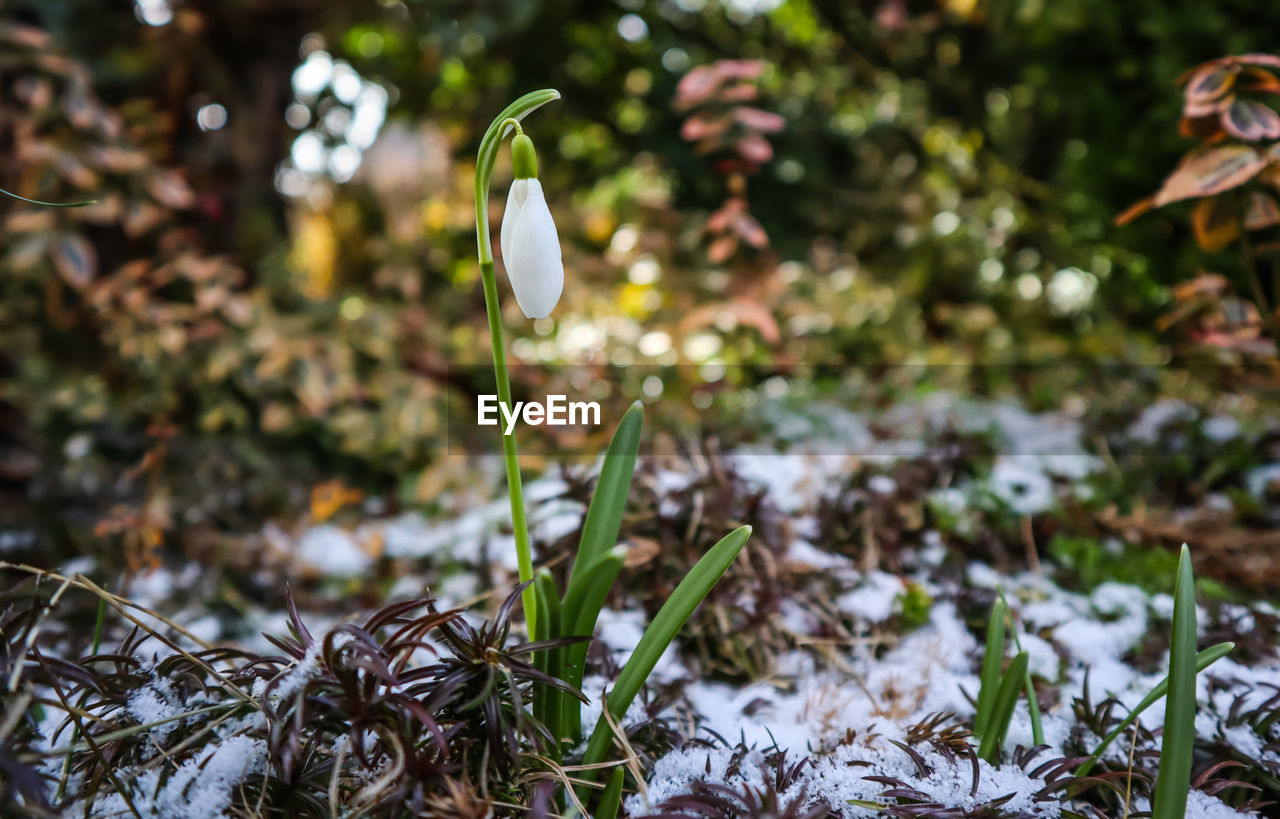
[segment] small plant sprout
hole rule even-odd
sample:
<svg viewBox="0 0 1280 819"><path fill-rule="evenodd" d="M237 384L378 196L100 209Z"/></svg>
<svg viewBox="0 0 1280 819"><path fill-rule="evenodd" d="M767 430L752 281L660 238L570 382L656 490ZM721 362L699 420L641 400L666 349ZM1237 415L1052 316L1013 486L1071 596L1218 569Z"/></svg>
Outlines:
<svg viewBox="0 0 1280 819"><path fill-rule="evenodd" d="M1003 591L998 589L990 616L974 719L974 732L980 739L979 757L994 765L999 765L1001 752L1020 690L1025 689L1035 744L1043 744L1043 727L1029 668L1029 654L1023 650ZM1006 671L1004 667L1006 624L1010 628L1019 651Z"/></svg>
<svg viewBox="0 0 1280 819"><path fill-rule="evenodd" d="M1148 707L1168 694L1165 723L1153 814L1157 819L1182 815L1189 789L1191 757L1194 745L1195 693L1195 676L1236 648L1233 642L1220 643L1196 653L1196 619L1194 595L1194 578L1188 547L1183 545L1176 575L1169 674L1148 693L1106 736L1085 762L1075 771L1077 778L1086 776L1112 742L1126 731Z"/></svg>
<svg viewBox="0 0 1280 819"><path fill-rule="evenodd" d="M1153 819L1179 819L1185 815L1190 783L1195 741L1196 691L1196 649L1197 633L1193 571L1188 547L1184 544L1181 550L1176 579L1172 620L1167 699L1160 758L1153 800Z"/></svg>

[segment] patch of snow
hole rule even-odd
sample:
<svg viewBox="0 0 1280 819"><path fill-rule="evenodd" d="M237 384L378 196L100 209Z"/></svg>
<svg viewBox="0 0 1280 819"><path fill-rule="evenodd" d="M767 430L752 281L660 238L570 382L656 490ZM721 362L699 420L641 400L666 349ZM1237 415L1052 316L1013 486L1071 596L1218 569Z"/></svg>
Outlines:
<svg viewBox="0 0 1280 819"><path fill-rule="evenodd" d="M835 606L838 610L871 623L883 622L893 614L897 600L906 590L903 581L899 576L876 570L866 574L863 584L836 599Z"/></svg>
<svg viewBox="0 0 1280 819"><path fill-rule="evenodd" d="M1156 444L1166 427L1176 422L1195 419L1196 412L1189 404L1179 399L1164 398L1158 400L1144 409L1137 419L1132 423L1126 432L1126 437L1133 441L1149 444Z"/></svg>
<svg viewBox="0 0 1280 819"><path fill-rule="evenodd" d="M1280 463L1270 463L1253 469L1245 475L1245 485L1249 493L1256 498L1263 499L1267 496L1269 489L1274 485L1280 484Z"/></svg>
<svg viewBox="0 0 1280 819"><path fill-rule="evenodd" d="M988 487L993 495L1018 515L1035 515L1052 508L1056 501L1052 479L1039 466L1038 462L1026 459L1001 456L996 461L988 482Z"/></svg>
<svg viewBox="0 0 1280 819"><path fill-rule="evenodd" d="M324 524L306 529L298 539L298 557L303 563L328 575L336 577L347 577L359 575L368 569L372 561L370 554L361 547L352 533L332 524Z"/></svg>

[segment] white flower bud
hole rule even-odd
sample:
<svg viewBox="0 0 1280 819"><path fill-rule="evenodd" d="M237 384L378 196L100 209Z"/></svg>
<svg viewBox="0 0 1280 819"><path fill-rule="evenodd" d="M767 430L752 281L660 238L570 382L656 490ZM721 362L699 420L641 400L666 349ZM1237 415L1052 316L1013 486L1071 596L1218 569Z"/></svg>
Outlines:
<svg viewBox="0 0 1280 819"><path fill-rule="evenodd" d="M533 319L549 316L562 294L564 276L561 249L555 225L538 178L518 178L512 183L500 230L500 244L503 261L518 304L526 317Z"/></svg>

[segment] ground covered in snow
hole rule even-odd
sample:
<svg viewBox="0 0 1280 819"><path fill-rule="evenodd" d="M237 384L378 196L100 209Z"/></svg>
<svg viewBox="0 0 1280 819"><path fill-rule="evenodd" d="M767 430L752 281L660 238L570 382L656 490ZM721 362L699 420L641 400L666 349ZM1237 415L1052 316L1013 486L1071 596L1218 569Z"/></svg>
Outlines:
<svg viewBox="0 0 1280 819"><path fill-rule="evenodd" d="M1197 773L1190 816L1233 816L1280 797L1280 614L1273 595L1279 562L1266 550L1279 521L1280 425L1221 408L1162 401L1101 432L1096 418L934 393L871 414L787 397L758 404L750 421L767 432L755 443L653 456L639 469L624 530L628 565L601 619L584 690L584 725L594 725L601 699L661 602L700 553L734 525L753 524L753 540L660 663L623 723L633 753L627 816L1117 816L1146 809L1161 746L1162 701L1105 754L1091 781L1074 780L1078 760L1165 675L1176 545L1191 543L1199 577L1201 646L1231 640L1238 648L1198 677ZM504 497L458 494L430 510L387 516L355 508L330 519L268 525L216 573L197 563L164 567L133 578L123 596L171 621L103 597L50 577L7 594L8 670L24 711L8 706L2 731L18 740L0 758L25 803L71 814L207 817L254 814L255 805L302 814L455 815L553 814L555 774L526 756L536 742L502 684L476 688L465 661L512 585L516 568ZM1007 596L1035 682L1047 746L1035 750L1025 702L1016 711L999 766L975 758L970 735L986 621L998 588ZM526 486L539 560L560 572L580 530L593 469L549 470ZM426 593L440 612L463 606L457 644L429 627L411 635L342 630L384 604ZM80 663L99 601L104 599L103 660ZM476 697L450 699L425 681L453 680ZM299 613L293 627L279 590L289 576ZM62 569L103 583L89 557ZM21 602L53 602L77 616L50 616Z"/></svg>

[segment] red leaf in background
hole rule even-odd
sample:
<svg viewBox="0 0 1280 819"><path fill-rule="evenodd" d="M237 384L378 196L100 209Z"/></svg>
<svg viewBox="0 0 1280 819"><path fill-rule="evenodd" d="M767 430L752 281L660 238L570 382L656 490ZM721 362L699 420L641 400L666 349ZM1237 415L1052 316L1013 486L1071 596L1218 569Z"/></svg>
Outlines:
<svg viewBox="0 0 1280 819"><path fill-rule="evenodd" d="M1198 138L1208 141L1225 138L1221 125L1221 116L1219 112L1206 117L1189 118L1185 116L1180 119L1178 131L1179 135L1185 138Z"/></svg>
<svg viewBox="0 0 1280 819"><path fill-rule="evenodd" d="M1188 101L1184 104L1183 111L1184 118L1194 119L1219 115L1233 103L1236 98L1234 94L1229 94L1217 98L1205 101Z"/></svg>
<svg viewBox="0 0 1280 819"><path fill-rule="evenodd" d="M745 200L739 197L733 197L728 200L708 218L705 228L710 233L720 233L726 231L740 214L746 213L747 208Z"/></svg>
<svg viewBox="0 0 1280 819"><path fill-rule="evenodd" d="M1220 295L1228 290L1229 282L1223 275L1204 273L1193 279L1174 285L1173 292L1176 299L1182 300L1199 295Z"/></svg>
<svg viewBox="0 0 1280 819"><path fill-rule="evenodd" d="M759 60L720 60L717 64L724 77L736 79L756 79L764 73L766 63Z"/></svg>
<svg viewBox="0 0 1280 819"><path fill-rule="evenodd" d="M749 134L737 142L735 147L740 156L747 160L758 164L768 162L773 156L773 150L771 144L763 137L757 134Z"/></svg>
<svg viewBox="0 0 1280 819"><path fill-rule="evenodd" d="M737 84L725 89L720 93L719 100L728 103L748 102L757 99L759 95L759 90L755 85L749 84Z"/></svg>
<svg viewBox="0 0 1280 819"><path fill-rule="evenodd" d="M884 0L875 11L873 18L874 23L881 28L890 31L897 31L906 25L908 18L908 13L905 0Z"/></svg>
<svg viewBox="0 0 1280 819"><path fill-rule="evenodd" d="M1240 222L1237 212L1232 203L1216 198L1207 198L1198 202L1192 213L1192 222L1195 239L1201 248L1209 252L1215 252L1226 247L1240 235Z"/></svg>
<svg viewBox="0 0 1280 819"><path fill-rule="evenodd" d="M195 202L194 194L181 175L175 171L153 173L147 183L148 193L160 204L173 209L187 209L193 206Z"/></svg>
<svg viewBox="0 0 1280 819"><path fill-rule="evenodd" d="M724 81L724 77L716 65L696 67L684 75L679 82L676 89L676 100L675 107L679 110L691 107L709 99Z"/></svg>
<svg viewBox="0 0 1280 819"><path fill-rule="evenodd" d="M1133 204L1115 217L1114 222L1115 226L1122 226L1132 221L1138 217L1152 210L1155 206L1153 196L1149 196Z"/></svg>
<svg viewBox="0 0 1280 819"><path fill-rule="evenodd" d="M739 243L737 237L732 235L726 235L719 238L712 242L707 252L708 260L714 264L721 264L729 259L737 248Z"/></svg>
<svg viewBox="0 0 1280 819"><path fill-rule="evenodd" d="M759 301L744 299L734 299L729 311L736 317L739 323L756 328L767 343L774 344L778 343L781 337L779 328L772 314Z"/></svg>
<svg viewBox="0 0 1280 819"><path fill-rule="evenodd" d="M1280 68L1280 56L1264 53L1249 53L1233 58L1240 62L1255 65L1263 65Z"/></svg>
<svg viewBox="0 0 1280 819"><path fill-rule="evenodd" d="M685 140L691 142L723 135L732 126L728 116L703 113L696 113L684 122L681 128L681 137Z"/></svg>
<svg viewBox="0 0 1280 819"><path fill-rule="evenodd" d="M1268 164L1268 159L1251 146L1235 144L1197 148L1190 152L1166 180L1151 202L1157 208L1177 201L1213 195L1236 187L1252 179Z"/></svg>
<svg viewBox="0 0 1280 819"><path fill-rule="evenodd" d="M757 329L766 343L775 344L781 340L780 330L775 319L768 309L754 299L736 298L728 302L704 304L687 313L679 323L679 331L684 334L699 328L714 325L725 315L731 315L737 323Z"/></svg>
<svg viewBox="0 0 1280 819"><path fill-rule="evenodd" d="M736 233L749 244L758 249L768 245L768 237L766 232L758 221L750 214L744 211L738 215L734 222L733 227Z"/></svg>
<svg viewBox="0 0 1280 819"><path fill-rule="evenodd" d="M1230 134L1240 139L1251 141L1280 138L1280 114L1264 104L1256 101L1236 99L1222 114L1222 126Z"/></svg>
<svg viewBox="0 0 1280 819"><path fill-rule="evenodd" d="M61 235L52 244L50 249L52 260L59 274L69 285L78 290L88 286L92 281L97 271L97 261L95 252L91 244L82 235Z"/></svg>
<svg viewBox="0 0 1280 819"><path fill-rule="evenodd" d="M127 236L131 238L137 238L164 222L167 213L162 209L145 201L136 201L129 204L125 211L122 226Z"/></svg>
<svg viewBox="0 0 1280 819"><path fill-rule="evenodd" d="M1250 194L1244 220L1245 227L1250 230L1258 230L1280 224L1280 207L1274 197L1264 192L1256 191Z"/></svg>
<svg viewBox="0 0 1280 819"><path fill-rule="evenodd" d="M1238 77L1236 86L1238 90L1259 93L1280 93L1280 78L1266 69L1254 67L1244 67Z"/></svg>
<svg viewBox="0 0 1280 819"><path fill-rule="evenodd" d="M743 125L765 133L775 133L784 129L787 121L778 114L747 106L740 106L734 109L734 118Z"/></svg>
<svg viewBox="0 0 1280 819"><path fill-rule="evenodd" d="M1195 72L1190 78L1184 91L1184 97L1187 103L1203 103L1219 97L1226 93L1234 83L1237 71L1234 67L1214 64L1209 64Z"/></svg>

